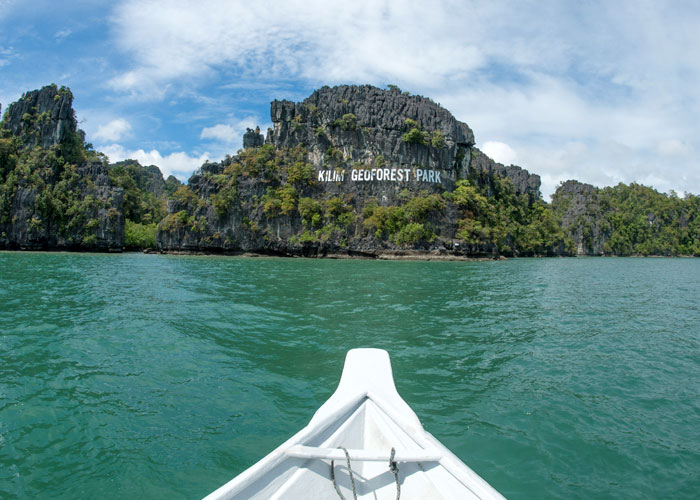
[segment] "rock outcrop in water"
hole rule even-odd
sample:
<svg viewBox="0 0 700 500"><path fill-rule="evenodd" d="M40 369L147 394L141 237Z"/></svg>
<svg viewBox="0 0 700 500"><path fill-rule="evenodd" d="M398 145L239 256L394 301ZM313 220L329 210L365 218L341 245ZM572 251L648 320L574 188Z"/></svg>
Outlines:
<svg viewBox="0 0 700 500"><path fill-rule="evenodd" d="M475 148L472 130L436 103L423 97L408 95L395 88L384 90L370 86L322 87L302 102L274 101L271 106L273 128L269 130L263 146L261 133L249 129L244 137L244 152L220 163L206 163L168 203L168 215L159 226L158 245L165 251L248 252L290 255L392 255L497 256L501 254L564 253L565 245L559 233L546 229L547 234L528 248L518 246L514 230L531 224L527 214L539 200L540 178L518 167L500 165ZM523 217L490 213L509 203L521 205ZM496 232L486 227L491 216L499 227Z"/></svg>
<svg viewBox="0 0 700 500"><path fill-rule="evenodd" d="M573 243L577 255L655 255L659 256L700 255L700 197L688 193L682 198L673 193L667 194L660 193L652 188L633 183L629 185L621 184L611 187L599 188L576 181L568 181L559 186L553 197L552 206L563 231Z"/></svg>
<svg viewBox="0 0 700 500"><path fill-rule="evenodd" d="M0 125L0 248L17 249L79 249L105 251L122 250L124 239L124 219L121 211L122 190L112 186L104 158L84 146L84 133L78 129L72 106L73 97L69 89L52 85L25 94L19 101L9 106Z"/></svg>

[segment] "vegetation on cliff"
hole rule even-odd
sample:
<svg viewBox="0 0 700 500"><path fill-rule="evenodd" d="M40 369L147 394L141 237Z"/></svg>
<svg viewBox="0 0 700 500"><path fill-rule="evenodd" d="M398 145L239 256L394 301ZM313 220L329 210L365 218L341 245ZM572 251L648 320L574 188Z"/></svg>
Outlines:
<svg viewBox="0 0 700 500"><path fill-rule="evenodd" d="M112 193L101 174L106 158L84 143L83 132L77 129L71 106L73 96L67 88L53 86L28 93L18 102L9 107L0 124L0 248L78 248L101 249L113 248L120 235L120 193Z"/></svg>
<svg viewBox="0 0 700 500"><path fill-rule="evenodd" d="M69 89L52 85L25 94L19 101L9 106L0 123L0 248L45 249L56 248L102 250L120 250L124 248L156 248L156 225L164 217L166 200L181 183L171 176L165 181L157 166L144 167L131 160L110 165L107 158L85 143L84 134L78 127L72 106L73 96Z"/></svg>
<svg viewBox="0 0 700 500"><path fill-rule="evenodd" d="M648 187L634 183L627 185L621 183L612 187L599 188L569 180L562 184L554 195L552 204L555 213L562 226L576 241L578 253L592 255L633 255L700 256L700 197L688 193L682 199L675 193L665 194Z"/></svg>
<svg viewBox="0 0 700 500"><path fill-rule="evenodd" d="M594 191L596 196L568 203L566 194L559 191L551 205L543 201L539 192L539 177L516 166L499 165L474 147L472 130L429 99L400 92L396 87L385 90L367 86L344 86L319 89L303 102L275 101L270 108L274 127L265 138L250 129L244 138L245 150L219 164L205 164L169 204L169 213L159 227L158 244L165 249L219 251L256 251L297 255L322 255L328 253L364 254L418 252L471 256L500 256L602 254L660 254L687 255L697 253L698 241L692 195L683 200L633 185ZM384 174L404 169L413 182L385 182ZM438 182L417 178L415 173L432 169Z"/></svg>
<svg viewBox="0 0 700 500"><path fill-rule="evenodd" d="M464 217L459 220L459 229L457 237L469 244L484 243L494 244L498 249L499 253L507 256L518 255L571 255L574 251L574 242L561 228L560 221L550 206L541 199L532 200L527 194L515 194L512 183L508 179L480 172L467 181L459 181L456 189L450 195L455 204L464 211Z"/></svg>
<svg viewBox="0 0 700 500"><path fill-rule="evenodd" d="M333 190L316 178L316 171L308 161L309 153L303 145L279 149L266 145L258 148L251 148L219 164L208 164L173 195L173 209L161 223L159 237L167 242L172 235L190 248L206 248L212 251L238 251L265 245L279 252L303 254L326 252L388 250L425 250L443 247L462 255L559 255L573 252L573 242L566 238L549 205L524 193L517 194L511 181L498 175L482 172L457 182L454 189L440 192L405 187L397 194L396 203L382 204L379 196L366 196L350 190Z"/></svg>
<svg viewBox="0 0 700 500"><path fill-rule="evenodd" d="M157 166L143 166L133 160L126 160L109 165L109 176L113 185L123 190L123 203L122 208L125 218L125 229L124 248L129 249L153 249L157 248L156 241L157 224L166 216L166 201L182 184L172 175L165 181Z"/></svg>

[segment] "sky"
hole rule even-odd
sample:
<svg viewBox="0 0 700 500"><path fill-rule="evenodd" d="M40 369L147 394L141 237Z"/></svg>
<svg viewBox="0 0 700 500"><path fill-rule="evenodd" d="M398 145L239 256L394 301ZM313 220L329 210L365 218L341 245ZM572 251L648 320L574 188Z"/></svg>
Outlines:
<svg viewBox="0 0 700 500"><path fill-rule="evenodd" d="M275 99L302 100L322 85L351 84L398 85L402 90L432 98L473 129L478 147L500 163L515 164L541 176L543 197L547 201L559 183L572 178L599 186L636 182L667 192L700 194L700 56L700 4L692 1L457 1L305 0L265 1L208 0L192 1L81 0L65 2L39 0L0 0L0 102L4 111L26 91L54 83L72 88L77 117L88 141L114 161L129 158L156 165L184 181L206 160L216 161L239 150L246 127L270 127L269 102Z"/></svg>

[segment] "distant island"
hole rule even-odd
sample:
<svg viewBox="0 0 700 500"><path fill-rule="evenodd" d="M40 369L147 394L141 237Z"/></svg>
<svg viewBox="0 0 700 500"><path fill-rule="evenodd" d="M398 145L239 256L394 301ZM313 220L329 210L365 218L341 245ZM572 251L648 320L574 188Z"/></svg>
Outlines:
<svg viewBox="0 0 700 500"><path fill-rule="evenodd" d="M177 252L323 257L412 258L491 258L528 256L625 255L700 256L700 197L689 194L682 198L637 184L600 188L572 180L559 185L549 204L540 196L540 177L519 167L497 163L476 148L472 129L430 99L403 92L397 87L350 86L322 87L302 102L274 101L271 105L272 128L264 134L248 128L241 150L217 163L204 163L185 185L172 176L165 179L157 166L143 166L132 160L113 163L84 140L72 107L73 95L68 88L52 85L25 93L19 101L9 105L0 123L0 249L109 251L142 250Z"/></svg>

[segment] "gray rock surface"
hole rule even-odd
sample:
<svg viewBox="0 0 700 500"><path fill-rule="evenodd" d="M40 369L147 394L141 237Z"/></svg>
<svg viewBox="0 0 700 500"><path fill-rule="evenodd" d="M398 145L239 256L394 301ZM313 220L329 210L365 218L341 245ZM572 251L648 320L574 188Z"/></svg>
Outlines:
<svg viewBox="0 0 700 500"><path fill-rule="evenodd" d="M22 142L16 155L19 159L14 172L11 165L0 165L2 192L2 212L0 216L0 248L41 250L54 249L72 249L106 251L121 251L124 241L124 219L122 211L123 191L112 186L107 165L100 161L81 160L78 164L70 164L74 157L88 157L82 144L84 135L78 129L72 105L73 97L69 89L53 85L25 93L21 99L8 107L0 127L2 137L10 138L17 137ZM72 199L73 206L65 206L66 199ZM65 152L69 152L70 157L64 157Z"/></svg>
<svg viewBox="0 0 700 500"><path fill-rule="evenodd" d="M110 164L110 167L122 166L126 167L133 166L132 173L137 187L146 192L152 193L159 198L164 196L167 190L166 182L159 167L154 165L142 166L137 160L124 160ZM173 177L174 181L179 184L179 181Z"/></svg>
<svg viewBox="0 0 700 500"><path fill-rule="evenodd" d="M264 137L259 131L259 127L255 130L247 128L246 132L243 137L243 148L246 149L254 148L262 146L264 143Z"/></svg>
<svg viewBox="0 0 700 500"><path fill-rule="evenodd" d="M64 141L70 133L77 131L77 123L72 106L73 96L69 89L53 85L25 93L20 100L9 105L0 127L9 130L10 134L20 137L25 147L29 148L39 146L45 149Z"/></svg>
<svg viewBox="0 0 700 500"><path fill-rule="evenodd" d="M455 119L451 113L428 98L403 93L397 89L384 90L369 85L361 86L324 87L313 92L310 97L299 103L274 100L271 105L271 118L274 127L268 133L266 143L279 148L290 148L301 144L309 147L311 160L317 167L335 162L328 154L329 147L340 151L345 162L372 165L380 163L396 167L419 167L442 170L452 181L467 177L473 172L482 172L507 177L513 182L517 192L539 196L540 177L518 167L498 164L474 147L474 134L468 125ZM435 147L428 138L424 144L406 142L402 137L412 129L406 120L413 120L421 131L430 136L437 131L444 137L444 145Z"/></svg>
<svg viewBox="0 0 700 500"><path fill-rule="evenodd" d="M507 166L496 162L474 146L471 150L471 162L469 165L470 172L477 175L484 174L484 182L488 182L489 178L494 175L507 178L512 182L517 194L528 194L532 201L540 197L540 192L541 180L539 175L530 173L526 170L518 166L513 165Z"/></svg>
<svg viewBox="0 0 700 500"><path fill-rule="evenodd" d="M42 191L33 186L25 184L18 186L12 200L11 217L7 222L0 222L0 248L9 249L34 250L64 249L68 250L121 251L124 240L124 218L119 208L122 204L122 190L111 186L106 166L100 163L86 163L76 168L82 180L79 186L81 198L91 197L96 201L88 205L86 210L78 215L68 216L73 220L61 231L59 220L67 216L55 211L47 217L40 213L36 202Z"/></svg>
<svg viewBox="0 0 700 500"><path fill-rule="evenodd" d="M574 180L569 180L559 185L552 198L552 208L561 216L561 225L565 232L575 242L577 255L603 255L603 246L609 237L609 233L601 225L603 212L599 202L599 188Z"/></svg>
<svg viewBox="0 0 700 500"><path fill-rule="evenodd" d="M446 110L427 98L407 95L397 90L384 90L371 86L322 87L301 103L286 101L273 101L271 108L271 119L275 127L268 135L268 142L278 147L292 147L300 143L309 144L322 161L327 147L331 145L341 150L349 161L371 164L381 155L385 161L393 165L423 165L428 168L460 168L456 161L459 148L469 149L474 143L474 137L470 128L464 123L458 121ZM429 133L439 131L444 135L445 147L433 147L407 143L401 137L412 128L405 123L407 119L414 120L422 130Z"/></svg>

